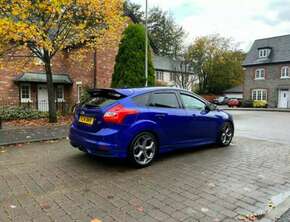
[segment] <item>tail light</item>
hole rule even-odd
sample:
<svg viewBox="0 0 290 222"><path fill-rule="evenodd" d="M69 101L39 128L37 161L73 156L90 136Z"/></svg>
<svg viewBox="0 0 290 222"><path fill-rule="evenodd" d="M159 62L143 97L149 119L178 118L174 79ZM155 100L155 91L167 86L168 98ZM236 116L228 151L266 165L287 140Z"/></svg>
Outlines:
<svg viewBox="0 0 290 222"><path fill-rule="evenodd" d="M120 105L116 105L105 113L103 117L104 121L108 123L112 123L119 124L123 123L123 120L129 115L133 115L138 113L138 111L137 110L125 108L124 106Z"/></svg>

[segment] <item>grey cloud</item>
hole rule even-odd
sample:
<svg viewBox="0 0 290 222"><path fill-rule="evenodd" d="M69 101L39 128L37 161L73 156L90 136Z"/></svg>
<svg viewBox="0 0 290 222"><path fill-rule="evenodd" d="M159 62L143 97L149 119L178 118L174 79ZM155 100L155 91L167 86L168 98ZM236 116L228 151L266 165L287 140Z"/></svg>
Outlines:
<svg viewBox="0 0 290 222"><path fill-rule="evenodd" d="M290 22L290 0L273 0L269 3L268 8L268 10L270 10L274 12L276 14L275 17L267 17L263 15L259 15L254 18L256 20L261 21L266 24L271 26L273 25L277 25L283 22Z"/></svg>

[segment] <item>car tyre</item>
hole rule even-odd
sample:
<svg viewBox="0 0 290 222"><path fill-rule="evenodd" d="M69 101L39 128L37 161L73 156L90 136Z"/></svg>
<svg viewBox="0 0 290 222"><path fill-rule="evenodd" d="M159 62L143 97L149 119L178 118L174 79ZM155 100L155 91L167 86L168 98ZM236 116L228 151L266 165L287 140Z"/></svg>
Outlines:
<svg viewBox="0 0 290 222"><path fill-rule="evenodd" d="M230 145L232 141L234 134L234 128L232 123L228 122L224 123L220 130L219 136L218 139L218 144L223 147L226 147Z"/></svg>
<svg viewBox="0 0 290 222"><path fill-rule="evenodd" d="M143 168L148 166L152 164L157 155L158 147L156 138L152 133L148 132L144 132L139 134L134 138L129 147L129 152L128 154L129 160L135 167L139 168Z"/></svg>

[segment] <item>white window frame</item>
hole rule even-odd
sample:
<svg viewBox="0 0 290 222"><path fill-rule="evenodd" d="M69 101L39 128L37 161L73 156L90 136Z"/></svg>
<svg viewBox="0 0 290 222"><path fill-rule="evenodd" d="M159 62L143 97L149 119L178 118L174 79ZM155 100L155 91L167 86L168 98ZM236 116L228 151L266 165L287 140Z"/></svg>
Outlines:
<svg viewBox="0 0 290 222"><path fill-rule="evenodd" d="M260 49L259 48L258 53L259 58L267 58L269 56L270 50L271 49Z"/></svg>
<svg viewBox="0 0 290 222"><path fill-rule="evenodd" d="M266 73L264 68L258 68L260 69L256 69L255 72L255 80L265 80L265 77ZM262 74L263 71L263 76Z"/></svg>
<svg viewBox="0 0 290 222"><path fill-rule="evenodd" d="M56 95L55 93L56 97L56 100L58 103L65 102L64 95L64 85L57 85L56 88ZM62 98L57 98L58 95L57 92L58 89L62 89Z"/></svg>
<svg viewBox="0 0 290 222"><path fill-rule="evenodd" d="M22 83L24 84L20 84L20 97L21 103L32 103L31 96L31 85L27 83ZM30 98L23 98L22 92L22 88L23 86L27 86L29 90L28 89L29 97Z"/></svg>
<svg viewBox="0 0 290 222"><path fill-rule="evenodd" d="M268 94L267 89L253 89L252 92L252 100L256 100L260 101L261 100L266 100L267 102Z"/></svg>
<svg viewBox="0 0 290 222"><path fill-rule="evenodd" d="M164 72L162 71L157 71L156 74L156 79L160 81L164 81Z"/></svg>
<svg viewBox="0 0 290 222"><path fill-rule="evenodd" d="M289 66L283 66L281 69L281 79L289 79L290 78L289 71Z"/></svg>

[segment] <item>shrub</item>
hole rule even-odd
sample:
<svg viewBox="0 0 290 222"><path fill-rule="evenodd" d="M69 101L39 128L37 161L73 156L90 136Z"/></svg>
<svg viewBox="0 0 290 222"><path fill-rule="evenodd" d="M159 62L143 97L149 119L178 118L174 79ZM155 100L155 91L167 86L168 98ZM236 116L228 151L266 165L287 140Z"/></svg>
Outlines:
<svg viewBox="0 0 290 222"><path fill-rule="evenodd" d="M251 100L243 100L241 104L241 107L246 108L252 108L253 106L253 101Z"/></svg>
<svg viewBox="0 0 290 222"><path fill-rule="evenodd" d="M116 61L113 74L112 81L112 87L116 88L119 87L144 87L146 81L145 74L145 30L143 25L137 24L130 24L124 33L119 48L118 54L116 57ZM148 86L152 86L155 84L155 80L154 69L151 56L150 47L148 47Z"/></svg>
<svg viewBox="0 0 290 222"><path fill-rule="evenodd" d="M8 120L27 119L33 119L46 118L48 117L48 113L46 112L41 112L36 110L28 109L24 107L5 107L5 109L0 109L0 116L1 120Z"/></svg>
<svg viewBox="0 0 290 222"><path fill-rule="evenodd" d="M253 107L256 108L266 108L268 104L267 105L267 101L263 100L255 100L253 103Z"/></svg>

